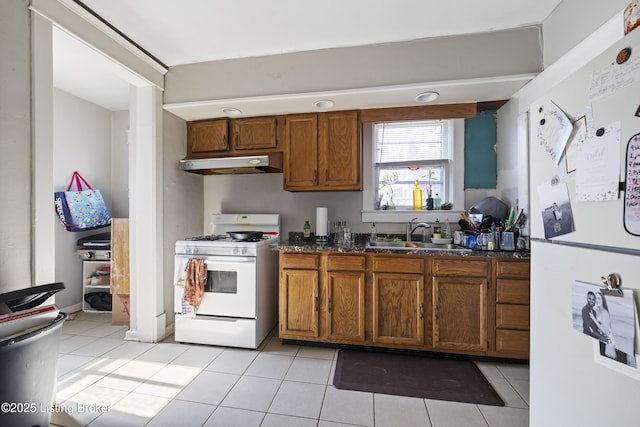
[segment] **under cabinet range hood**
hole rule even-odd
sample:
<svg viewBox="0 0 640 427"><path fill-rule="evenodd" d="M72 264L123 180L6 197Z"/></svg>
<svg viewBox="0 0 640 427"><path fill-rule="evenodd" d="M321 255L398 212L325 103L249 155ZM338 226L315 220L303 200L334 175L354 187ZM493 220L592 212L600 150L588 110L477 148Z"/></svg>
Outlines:
<svg viewBox="0 0 640 427"><path fill-rule="evenodd" d="M185 171L207 175L222 174L241 174L264 173L282 173L282 153L277 152L263 155L256 155L232 157L222 157L198 159L183 159L179 161L179 168Z"/></svg>

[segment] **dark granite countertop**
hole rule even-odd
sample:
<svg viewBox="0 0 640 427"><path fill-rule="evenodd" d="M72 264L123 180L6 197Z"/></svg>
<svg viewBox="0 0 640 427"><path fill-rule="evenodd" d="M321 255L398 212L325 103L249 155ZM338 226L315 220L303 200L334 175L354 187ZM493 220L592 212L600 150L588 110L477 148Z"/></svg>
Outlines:
<svg viewBox="0 0 640 427"><path fill-rule="evenodd" d="M354 235L354 242L348 245L335 243L331 236L327 242L318 242L313 238L306 240L302 238L302 233L290 233L289 240L280 242L271 246L272 249L281 251L302 252L326 252L349 253L381 253L415 255L450 256L476 257L519 258L530 258L530 251L475 250L463 248L453 250L449 249L401 248L391 248L367 247L366 244L369 238L369 234L360 234Z"/></svg>

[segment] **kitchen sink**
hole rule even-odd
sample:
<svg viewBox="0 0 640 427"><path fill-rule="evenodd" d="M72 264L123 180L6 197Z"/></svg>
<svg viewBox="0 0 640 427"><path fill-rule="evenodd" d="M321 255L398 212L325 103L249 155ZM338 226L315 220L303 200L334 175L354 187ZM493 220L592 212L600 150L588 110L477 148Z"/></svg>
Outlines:
<svg viewBox="0 0 640 427"><path fill-rule="evenodd" d="M365 244L367 248L385 249L402 250L443 250L466 251L470 251L470 249L453 244L440 244L420 242L407 242L403 241L393 242L378 241L374 242L369 241Z"/></svg>

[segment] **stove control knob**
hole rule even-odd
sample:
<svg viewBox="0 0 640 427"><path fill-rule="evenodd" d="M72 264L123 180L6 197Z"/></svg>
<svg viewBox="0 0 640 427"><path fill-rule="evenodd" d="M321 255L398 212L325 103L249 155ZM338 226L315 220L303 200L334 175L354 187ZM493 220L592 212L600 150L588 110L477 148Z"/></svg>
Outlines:
<svg viewBox="0 0 640 427"><path fill-rule="evenodd" d="M105 253L105 257L108 259L112 258L111 257L111 253L110 251L106 251Z"/></svg>
<svg viewBox="0 0 640 427"><path fill-rule="evenodd" d="M94 253L90 251L85 251L83 254L83 258L86 259L90 259L94 257Z"/></svg>
<svg viewBox="0 0 640 427"><path fill-rule="evenodd" d="M199 253L199 249L198 247L194 247L192 250L193 253L195 254Z"/></svg>

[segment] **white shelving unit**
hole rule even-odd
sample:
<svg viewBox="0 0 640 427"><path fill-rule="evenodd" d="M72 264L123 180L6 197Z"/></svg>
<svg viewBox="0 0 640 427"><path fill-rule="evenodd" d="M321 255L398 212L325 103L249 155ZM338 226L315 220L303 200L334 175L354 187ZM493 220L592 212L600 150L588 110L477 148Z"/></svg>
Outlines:
<svg viewBox="0 0 640 427"><path fill-rule="evenodd" d="M85 301L84 296L88 293L103 292L110 293L110 282L102 280L99 284L91 284L92 282L89 276L98 271L105 266L110 267L110 261L106 260L84 260L82 264L83 290L83 312L105 313L109 313L112 311L101 310L97 310L93 308ZM110 276L104 276L108 278Z"/></svg>

